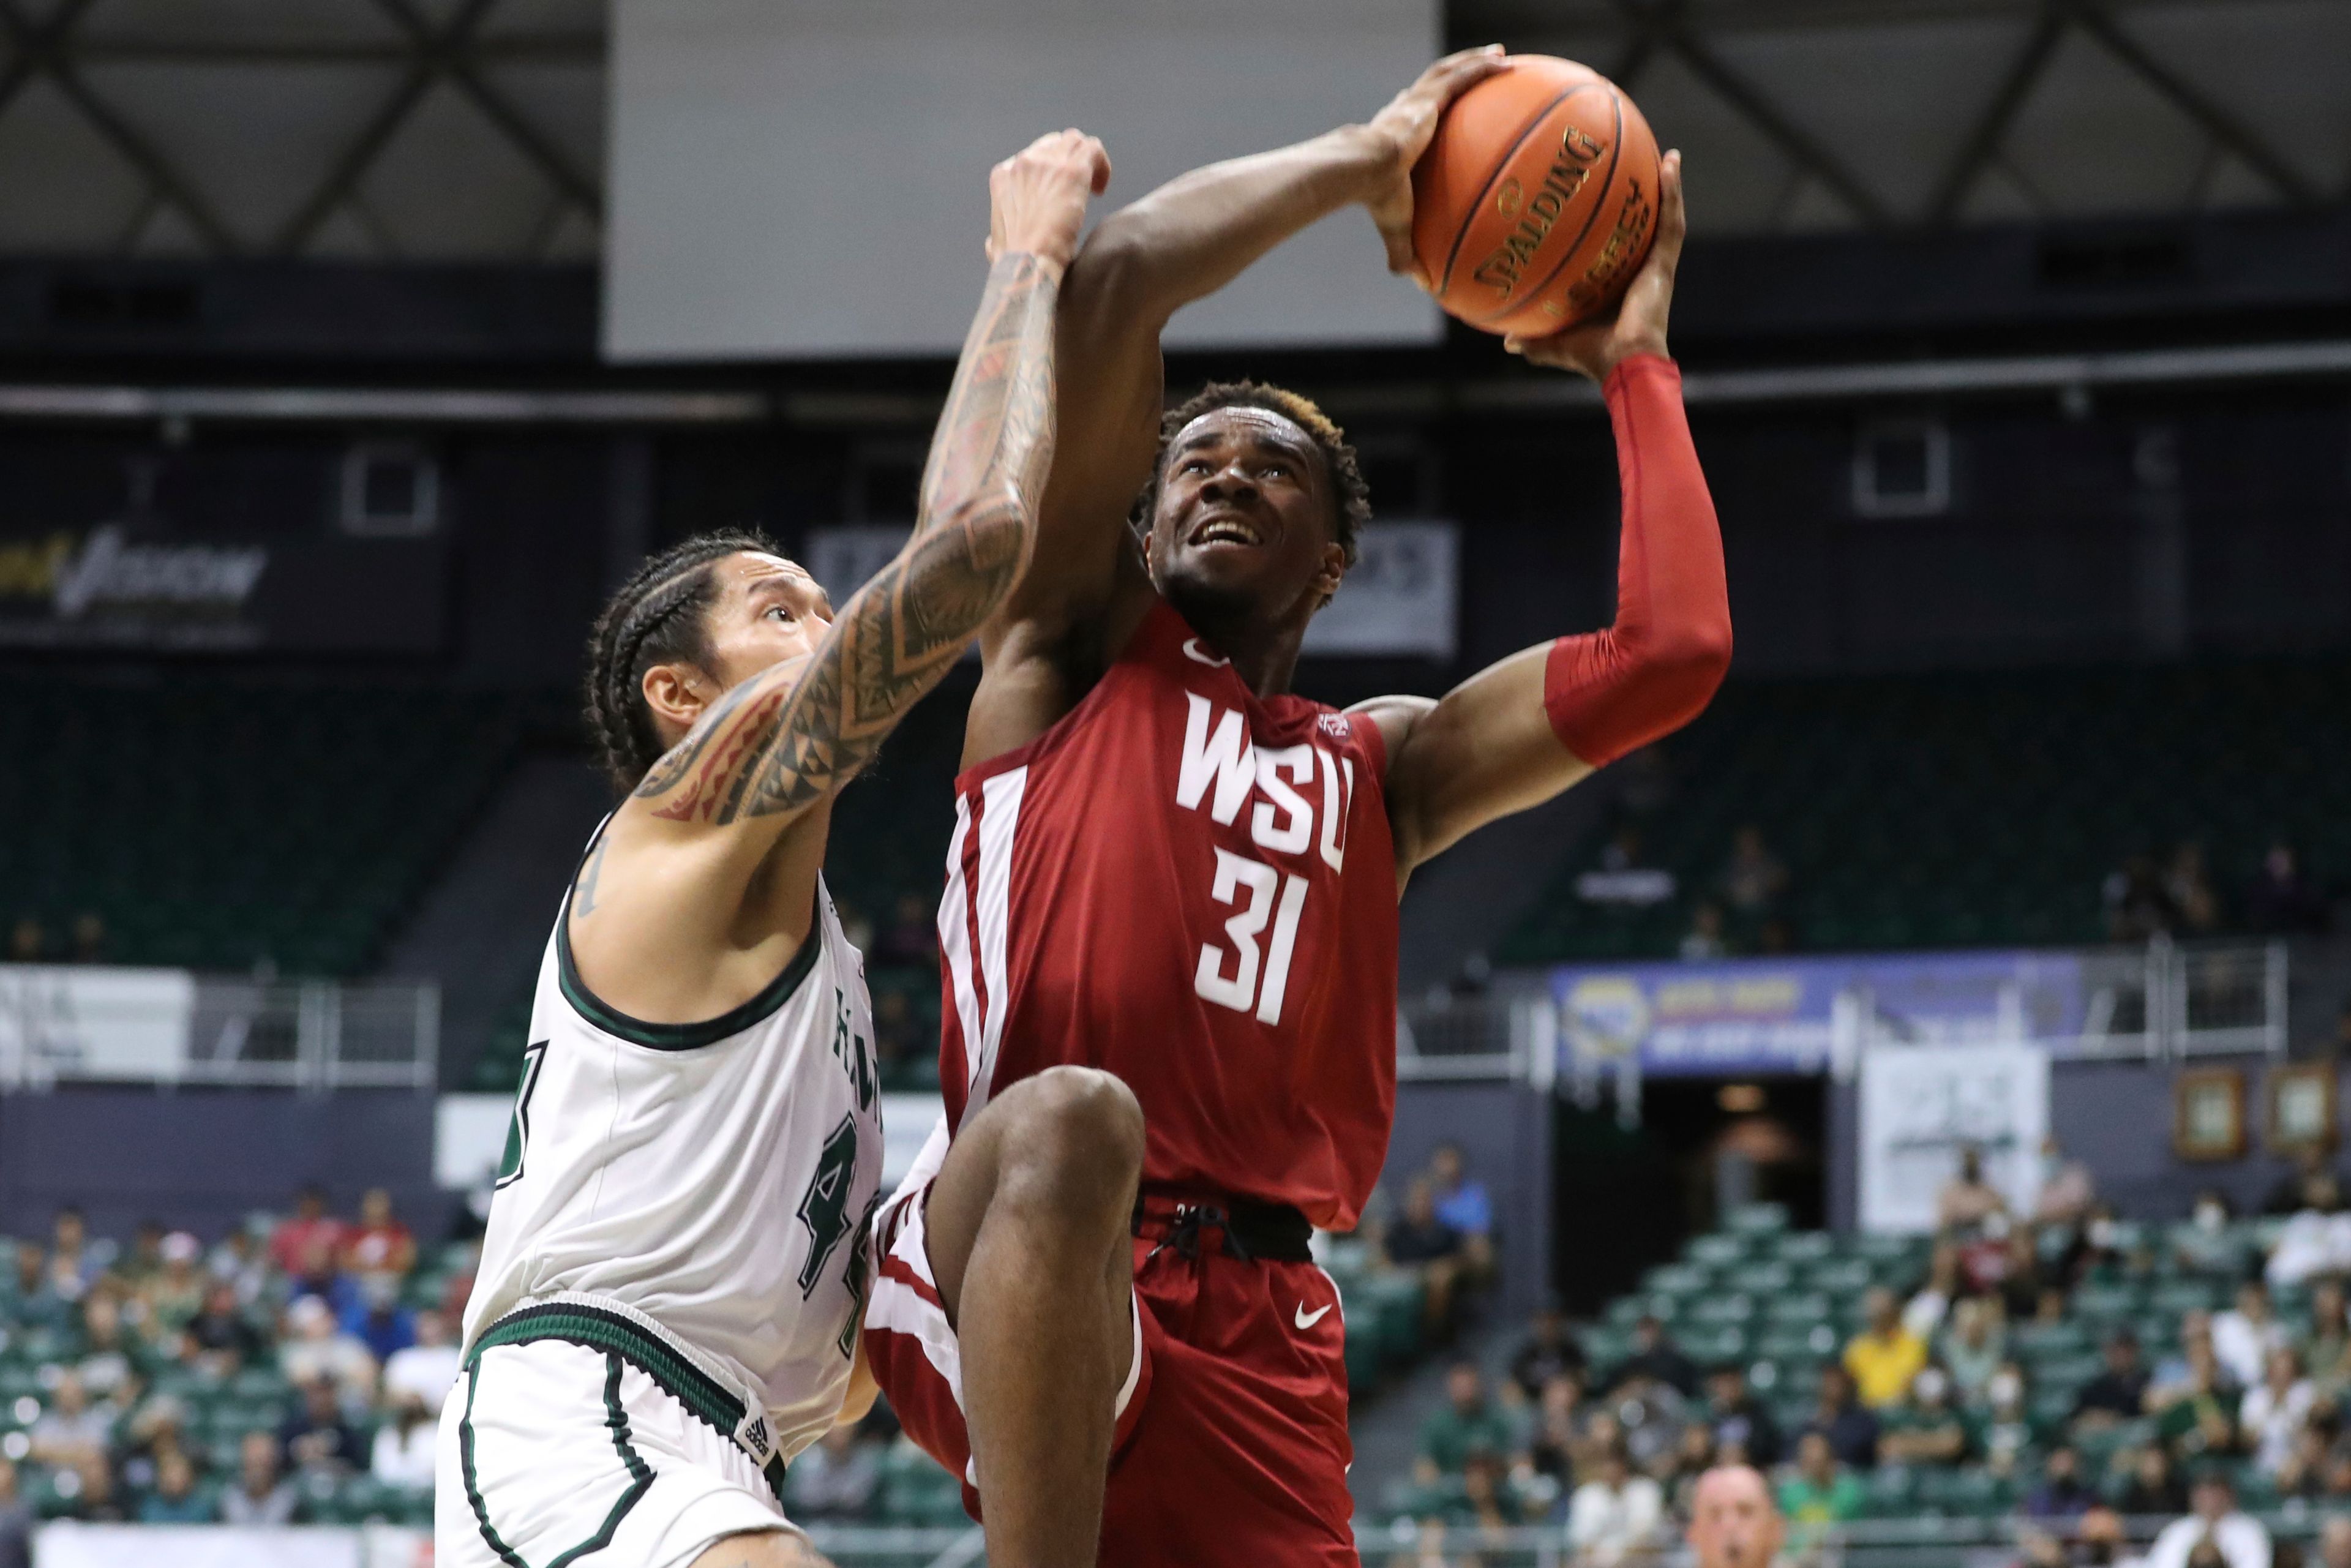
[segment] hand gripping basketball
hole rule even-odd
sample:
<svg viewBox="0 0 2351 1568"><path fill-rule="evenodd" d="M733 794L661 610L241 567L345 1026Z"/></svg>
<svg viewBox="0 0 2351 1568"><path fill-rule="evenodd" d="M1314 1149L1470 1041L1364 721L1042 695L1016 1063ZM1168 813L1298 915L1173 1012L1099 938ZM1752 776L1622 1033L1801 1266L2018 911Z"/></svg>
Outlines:
<svg viewBox="0 0 2351 1568"><path fill-rule="evenodd" d="M1500 44L1457 52L1435 63L1374 117L1368 127L1383 155L1377 183L1366 204L1384 240L1390 271L1413 277L1426 289L1431 283L1414 251L1412 171L1432 141L1445 110L1469 87L1508 68Z"/></svg>
<svg viewBox="0 0 2351 1568"><path fill-rule="evenodd" d="M1602 382L1618 361L1640 352L1667 357L1667 328L1677 267L1686 232L1681 153L1677 150L1667 152L1659 164L1660 210L1656 237L1648 257L1627 287L1614 312L1545 337L1508 336L1504 347L1535 363L1572 370Z"/></svg>
<svg viewBox="0 0 2351 1568"><path fill-rule="evenodd" d="M990 175L991 223L987 252L991 263L1001 255L1025 251L1064 269L1074 255L1088 201L1107 187L1112 167L1101 141L1072 128L1040 137L1019 153L994 166Z"/></svg>

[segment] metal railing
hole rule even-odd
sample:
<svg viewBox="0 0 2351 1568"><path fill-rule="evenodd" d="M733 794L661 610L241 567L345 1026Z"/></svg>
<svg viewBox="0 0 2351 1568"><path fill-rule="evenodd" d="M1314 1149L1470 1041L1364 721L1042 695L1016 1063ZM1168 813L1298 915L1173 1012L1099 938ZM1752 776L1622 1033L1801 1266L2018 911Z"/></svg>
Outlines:
<svg viewBox="0 0 2351 1568"><path fill-rule="evenodd" d="M2181 945L2159 935L2142 949L2086 950L2076 955L2082 1004L2077 1028L2048 1027L2028 1008L2019 1009L2023 1038L2060 1057L2171 1059L2225 1054L2285 1054L2288 1044L2288 950L2284 942Z"/></svg>
<svg viewBox="0 0 2351 1568"><path fill-rule="evenodd" d="M62 1082L183 1083L285 1088L316 1092L350 1088L398 1088L429 1092L437 1082L440 1017L439 987L413 981L286 981L193 975L184 971L92 967L0 965L0 1088L45 1090Z"/></svg>

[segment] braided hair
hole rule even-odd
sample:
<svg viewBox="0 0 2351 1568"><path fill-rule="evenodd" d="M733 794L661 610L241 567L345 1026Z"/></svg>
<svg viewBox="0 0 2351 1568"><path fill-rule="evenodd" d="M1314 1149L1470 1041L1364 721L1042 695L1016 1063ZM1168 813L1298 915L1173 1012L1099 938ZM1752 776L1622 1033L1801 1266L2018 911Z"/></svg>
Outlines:
<svg viewBox="0 0 2351 1568"><path fill-rule="evenodd" d="M1297 425L1314 443L1324 461L1333 500L1333 538L1342 548L1350 567L1357 559L1357 532L1372 517L1368 490L1353 447L1345 439L1343 432L1311 398L1275 385L1245 380L1207 382L1198 392L1164 415L1153 476L1138 501L1133 520L1138 531L1147 530L1155 517L1164 486L1168 451L1177 435L1194 421L1207 413L1227 408L1252 408L1274 413Z"/></svg>
<svg viewBox="0 0 2351 1568"><path fill-rule="evenodd" d="M728 555L747 551L781 554L778 544L758 529L718 529L695 535L647 559L611 596L596 621L589 642L584 716L607 773L622 795L633 789L667 748L643 695L643 674L656 664L679 661L706 665L709 660L705 616L718 587L712 565Z"/></svg>

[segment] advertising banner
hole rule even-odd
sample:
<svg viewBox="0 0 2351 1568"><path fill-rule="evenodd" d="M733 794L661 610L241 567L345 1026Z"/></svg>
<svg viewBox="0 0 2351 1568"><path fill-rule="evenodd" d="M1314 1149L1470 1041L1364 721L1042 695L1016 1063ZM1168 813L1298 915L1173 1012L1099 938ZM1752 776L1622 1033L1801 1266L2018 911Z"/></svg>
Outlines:
<svg viewBox="0 0 2351 1568"><path fill-rule="evenodd" d="M1384 522L1366 525L1358 535L1358 557L1335 599L1311 621L1303 645L1305 653L1316 656L1421 656L1450 662L1458 644L1458 537L1455 524L1445 522ZM899 552L910 532L904 525L857 524L813 528L805 539L802 561L837 607Z"/></svg>
<svg viewBox="0 0 2351 1568"><path fill-rule="evenodd" d="M1919 1232L1935 1229L1938 1192L1959 1168L1960 1151L1972 1146L1981 1152L1985 1178L2007 1196L2013 1209L2029 1214L2039 1192L2041 1147L2048 1131L2050 1056L2022 1043L2003 1045L1874 1045L1862 1054L1859 1077L1860 1223L1866 1230Z"/></svg>
<svg viewBox="0 0 2351 1568"><path fill-rule="evenodd" d="M256 534L250 538L186 537L159 518L80 526L39 524L0 515L0 647L178 652L430 653L443 645L447 561L438 538Z"/></svg>
<svg viewBox="0 0 2351 1568"><path fill-rule="evenodd" d="M1552 970L1551 990L1559 1008L1563 1068L1635 1057L1645 1074L1818 1073L1830 1065L1841 1004L1853 1045L1878 1040L1949 1043L2013 1041L2077 1034L2084 1009L2079 959L2064 953L1987 952L1891 956L1837 956L1562 967Z"/></svg>

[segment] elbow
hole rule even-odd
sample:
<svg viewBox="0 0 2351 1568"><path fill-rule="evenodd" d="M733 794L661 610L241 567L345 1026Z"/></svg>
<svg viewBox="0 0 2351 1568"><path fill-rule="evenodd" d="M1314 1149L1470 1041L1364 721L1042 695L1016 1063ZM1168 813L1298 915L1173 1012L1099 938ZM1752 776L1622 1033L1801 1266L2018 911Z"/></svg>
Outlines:
<svg viewBox="0 0 2351 1568"><path fill-rule="evenodd" d="M1139 308L1148 294L1150 245L1144 230L1148 226L1129 208L1108 216L1087 239L1067 271L1061 286L1059 308L1065 316L1081 319L1122 317Z"/></svg>
<svg viewBox="0 0 2351 1568"><path fill-rule="evenodd" d="M1705 708L1728 675L1734 645L1728 614L1657 637L1635 657L1635 682L1648 688L1656 709L1674 715L1672 728L1687 723Z"/></svg>

